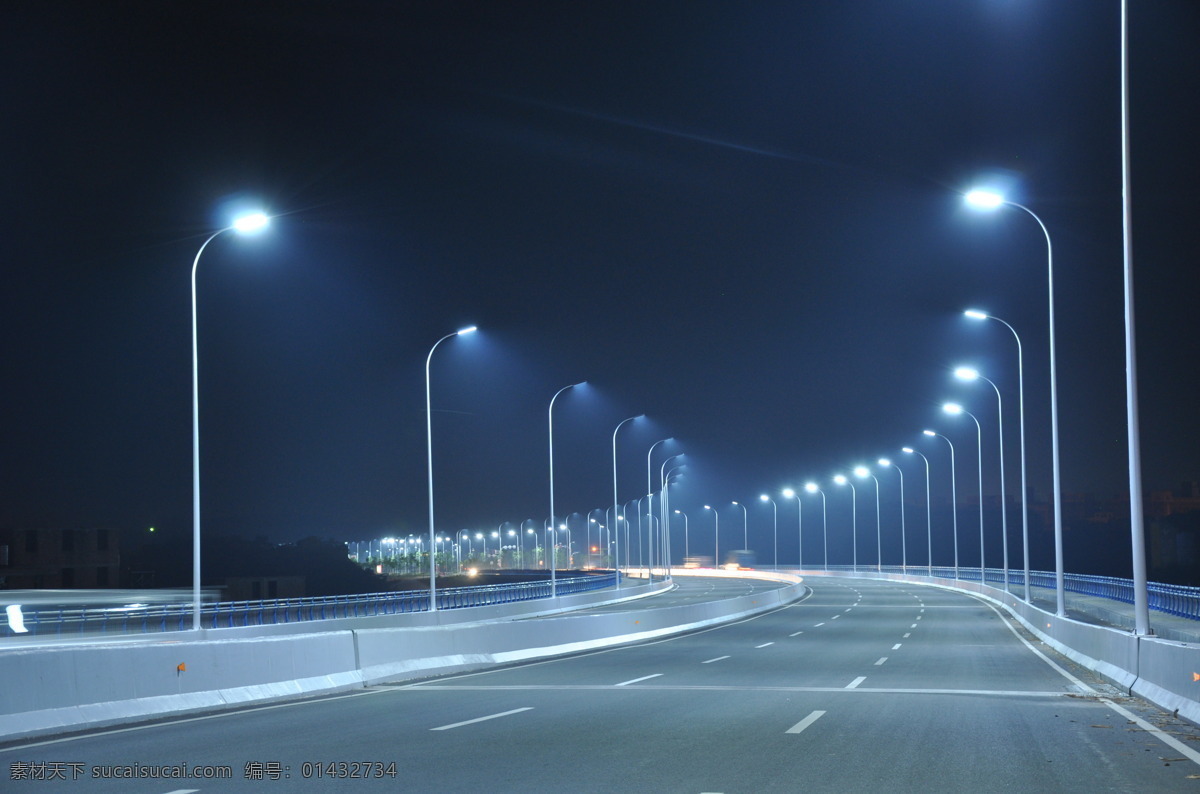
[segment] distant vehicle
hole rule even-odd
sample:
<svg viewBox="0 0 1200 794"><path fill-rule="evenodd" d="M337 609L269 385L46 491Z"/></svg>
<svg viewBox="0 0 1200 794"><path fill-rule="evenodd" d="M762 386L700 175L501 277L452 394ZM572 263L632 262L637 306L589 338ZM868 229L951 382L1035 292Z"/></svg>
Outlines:
<svg viewBox="0 0 1200 794"><path fill-rule="evenodd" d="M734 550L727 552L725 567L734 569L747 568L752 568L755 563L755 551L748 549Z"/></svg>

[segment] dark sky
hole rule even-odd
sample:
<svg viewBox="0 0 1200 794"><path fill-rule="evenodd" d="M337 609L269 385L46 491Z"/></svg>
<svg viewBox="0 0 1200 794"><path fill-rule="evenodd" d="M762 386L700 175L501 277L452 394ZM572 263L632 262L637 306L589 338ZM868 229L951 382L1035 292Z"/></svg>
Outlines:
<svg viewBox="0 0 1200 794"><path fill-rule="evenodd" d="M555 407L556 505L559 515L611 503L611 431L622 418L645 412L653 422L621 431L621 500L645 493L646 449L672 435L690 464L673 500L708 532L703 503L751 502L751 536L767 537L771 519L756 497L915 445L932 460L935 500L949 491L946 449L919 434L932 426L956 441L960 490L976 484L974 424L941 415L941 402L958 398L984 423L984 491L998 492L995 395L950 378L955 364L975 363L1003 389L1009 490L1017 492L1016 346L1002 325L963 320L961 309L978 306L1010 321L1024 339L1030 485L1043 499L1050 491L1046 244L1034 220L1016 208L985 215L963 209L961 192L989 178L1043 218L1054 242L1063 490L1109 496L1127 489L1122 291L1118 0L840 0L648 3L74 2L17 0L2 7L4 227L2 236L0 526L103 526L191 533L190 267L200 245L238 206L259 201L275 220L261 237L218 236L201 257L198 282L204 530L288 540L314 534L355 540L427 527L423 365L434 341L472 322L481 332L442 344L432 362L436 505L439 529L482 528L548 515L547 404L557 389L586 378L590 388L564 394ZM1196 320L1196 99L1200 94L1200 7L1192 0L1130 2L1135 275L1143 456L1146 492L1200 479ZM844 519L846 497L829 485L830 524ZM905 458L909 489L923 485L923 470ZM781 523L796 509L779 497Z"/></svg>

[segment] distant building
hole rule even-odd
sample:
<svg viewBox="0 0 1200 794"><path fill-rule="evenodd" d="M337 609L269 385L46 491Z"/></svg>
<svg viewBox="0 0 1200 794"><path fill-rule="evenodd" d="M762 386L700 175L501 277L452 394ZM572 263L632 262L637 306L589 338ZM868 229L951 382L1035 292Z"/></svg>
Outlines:
<svg viewBox="0 0 1200 794"><path fill-rule="evenodd" d="M120 559L119 534L115 529L94 528L90 529L0 529L0 589L58 589L118 587Z"/></svg>

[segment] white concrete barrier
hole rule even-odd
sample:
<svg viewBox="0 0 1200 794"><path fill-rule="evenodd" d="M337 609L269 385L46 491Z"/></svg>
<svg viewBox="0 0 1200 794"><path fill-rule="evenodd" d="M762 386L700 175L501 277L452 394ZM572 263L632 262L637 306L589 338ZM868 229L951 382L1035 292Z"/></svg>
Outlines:
<svg viewBox="0 0 1200 794"><path fill-rule="evenodd" d="M10 740L212 710L254 702L264 702L358 688L373 682L401 680L478 666L567 653L690 630L768 610L798 598L804 590L797 577L782 578L792 586L731 599L667 608L640 608L608 614L572 615L566 610L645 597L673 585L661 583L559 597L551 607L545 600L427 613L323 621L268 627L252 627L150 635L142 639L96 640L0 648L0 739Z"/></svg>

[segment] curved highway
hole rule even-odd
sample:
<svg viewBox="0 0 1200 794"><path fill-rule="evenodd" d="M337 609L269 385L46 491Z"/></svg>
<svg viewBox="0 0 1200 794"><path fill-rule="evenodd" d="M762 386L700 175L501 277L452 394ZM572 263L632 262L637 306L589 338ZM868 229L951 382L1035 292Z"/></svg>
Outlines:
<svg viewBox="0 0 1200 794"><path fill-rule="evenodd" d="M1200 791L1200 742L1195 729L1111 687L1042 646L995 608L969 595L907 583L814 577L807 599L750 619L658 641L402 685L373 687L360 693L24 744L0 750L10 779L58 764L66 779L88 779L88 790L135 792L212 792L232 789L354 791L376 786L418 791L740 792L851 791ZM100 779L95 775L139 771L148 775L152 765L184 765L187 773L229 773L229 779Z"/></svg>

